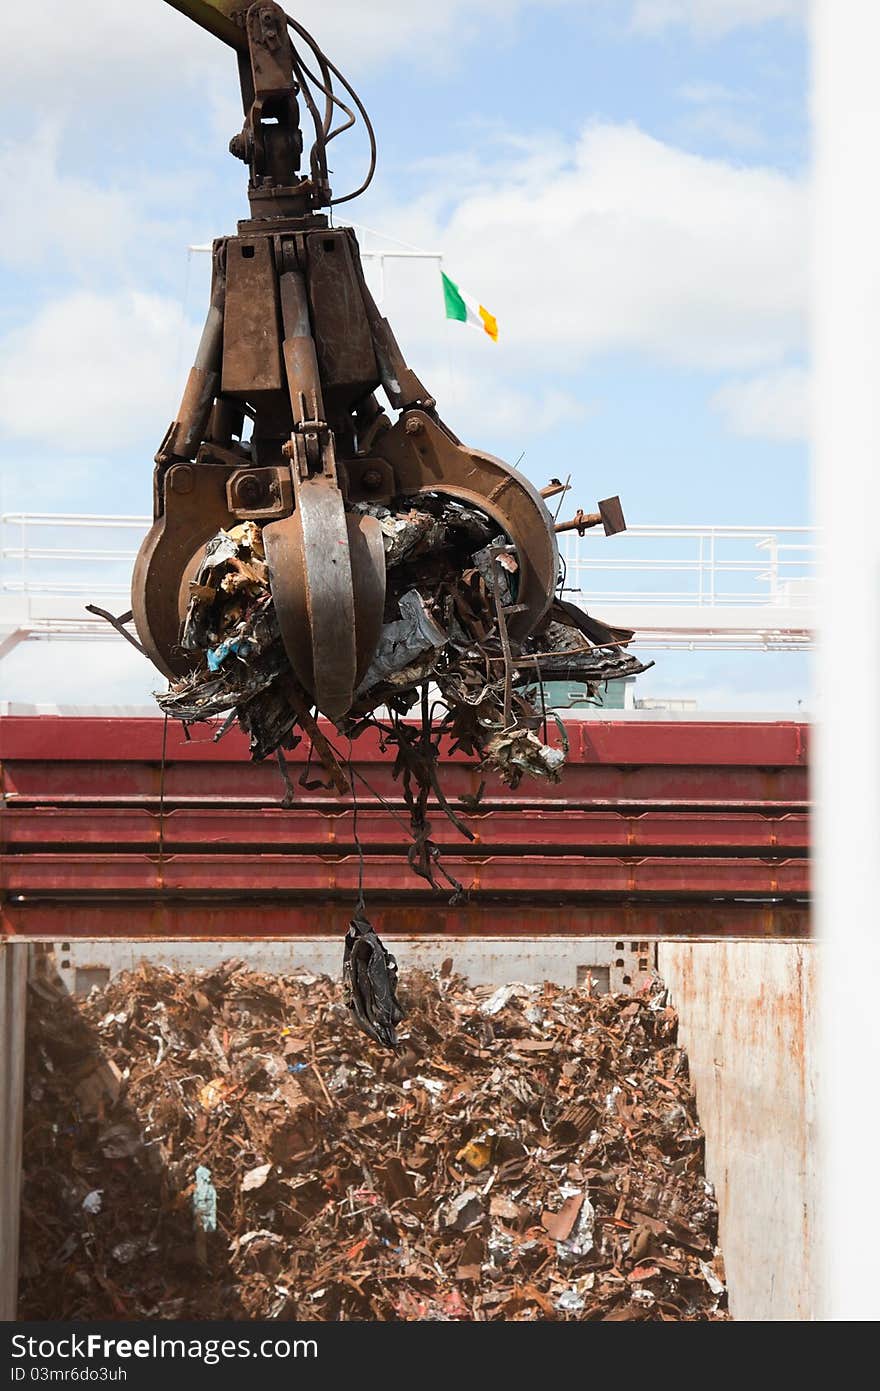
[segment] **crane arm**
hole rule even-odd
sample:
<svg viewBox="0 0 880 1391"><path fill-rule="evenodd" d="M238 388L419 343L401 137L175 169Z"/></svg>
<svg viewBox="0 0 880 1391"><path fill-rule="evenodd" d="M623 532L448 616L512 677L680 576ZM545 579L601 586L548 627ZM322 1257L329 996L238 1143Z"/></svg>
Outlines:
<svg viewBox="0 0 880 1391"><path fill-rule="evenodd" d="M244 129L230 141L230 152L250 166L249 194L253 216L301 215L303 198L311 209L348 201L363 192L372 180L376 158L376 140L368 114L353 87L302 26L290 17L275 0L164 0L168 4L235 50L245 118ZM328 177L326 147L332 139L355 124L360 115L369 141L370 157L367 174L358 189L333 199ZM304 176L298 173L303 146L296 95L301 95L316 132L308 157L309 171ZM344 89L345 100L337 94Z"/></svg>
<svg viewBox="0 0 880 1391"><path fill-rule="evenodd" d="M238 24L233 15L247 10L248 0L166 0L167 3L241 53L247 53L248 47L247 36L244 27Z"/></svg>

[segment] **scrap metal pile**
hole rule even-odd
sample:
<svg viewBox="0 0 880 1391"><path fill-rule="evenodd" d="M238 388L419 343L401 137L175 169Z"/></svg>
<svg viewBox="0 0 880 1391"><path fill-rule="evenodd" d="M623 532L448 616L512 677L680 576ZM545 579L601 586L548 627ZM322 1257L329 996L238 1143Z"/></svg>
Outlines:
<svg viewBox="0 0 880 1391"><path fill-rule="evenodd" d="M660 988L630 998L555 987L470 988L445 964L439 975L405 975L400 993L407 1012L397 1055L381 1051L357 1031L335 985L327 977L262 975L230 962L208 972L184 974L143 966L75 1005L54 978L36 978L29 1010L20 1317L28 1319L179 1318L221 1317L330 1320L722 1320L728 1318L714 1197L703 1171L703 1144L674 1013Z"/></svg>
<svg viewBox="0 0 880 1391"><path fill-rule="evenodd" d="M548 721L539 696L542 679L582 680L594 696L601 682L645 669L620 643L633 635L607 627L567 602L555 600L542 624L512 651L504 617L516 604L518 565L515 550L485 513L436 493L390 507L359 503L354 512L378 520L383 539L387 580L383 622L375 650L339 729L356 737L381 710L387 735L406 742L399 720L424 699L428 682L432 687L431 729L435 738L450 735L458 746L514 787L525 773L557 781L565 753L548 745L537 733ZM252 755L259 759L298 742L305 731L334 783L339 781L338 761L317 731L312 703L294 674L284 646L272 596L261 528L251 520L221 532L208 544L195 579L181 637L182 649L197 659L191 671L156 697L164 713L188 723L224 716L223 732L236 720L249 736Z"/></svg>

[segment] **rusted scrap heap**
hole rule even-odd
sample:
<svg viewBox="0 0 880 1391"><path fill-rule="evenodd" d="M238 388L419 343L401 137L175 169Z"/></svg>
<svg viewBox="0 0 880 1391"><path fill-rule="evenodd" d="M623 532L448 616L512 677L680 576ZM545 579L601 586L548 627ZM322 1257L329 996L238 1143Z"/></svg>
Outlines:
<svg viewBox="0 0 880 1391"><path fill-rule="evenodd" d="M703 1145L674 1014L661 989L632 998L544 987L468 988L459 977L405 976L401 994L408 1011L397 1056L380 1051L354 1029L336 986L326 977L259 975L232 962L198 976L145 967L118 978L77 1010L59 986L37 980L30 1010L20 1317L84 1319L115 1317L418 1320L717 1320L727 1318L714 1197L703 1173Z"/></svg>

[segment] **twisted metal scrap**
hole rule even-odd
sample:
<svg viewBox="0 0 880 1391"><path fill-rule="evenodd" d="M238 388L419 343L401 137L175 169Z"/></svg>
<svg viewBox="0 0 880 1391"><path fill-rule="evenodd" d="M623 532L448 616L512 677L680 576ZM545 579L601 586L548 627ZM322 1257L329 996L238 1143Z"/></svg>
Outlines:
<svg viewBox="0 0 880 1391"><path fill-rule="evenodd" d="M343 966L343 998L363 1032L382 1046L397 1050L396 1025L405 1017L397 999L398 970L396 960L386 949L369 921L359 910L351 921L345 938Z"/></svg>

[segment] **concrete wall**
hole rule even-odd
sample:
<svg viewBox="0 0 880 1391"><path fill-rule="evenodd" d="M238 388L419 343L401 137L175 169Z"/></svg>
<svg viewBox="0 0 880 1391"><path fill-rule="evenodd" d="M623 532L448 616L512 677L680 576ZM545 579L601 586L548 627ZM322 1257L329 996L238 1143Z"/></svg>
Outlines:
<svg viewBox="0 0 880 1391"><path fill-rule="evenodd" d="M721 1239L734 1317L746 1320L807 1320L820 1317L819 1269L818 1159L816 1135L816 946L808 941L755 941L663 942L658 947L658 966L681 1017L681 1039L688 1052L701 1123L706 1133L707 1175L716 1186L721 1215Z"/></svg>
<svg viewBox="0 0 880 1391"><path fill-rule="evenodd" d="M503 984L513 980L531 983L552 980L567 986L577 985L589 970L599 991L635 989L649 976L655 960L652 944L565 936L533 938L485 938L442 936L401 937L383 933L383 940L396 957L401 970L438 968L446 958L452 958L454 969L476 984ZM133 969L142 960L182 970L206 968L235 956L255 970L283 972L301 968L338 977L341 971L343 946L341 936L329 936L287 941L233 942L173 941L159 942L84 940L55 944L55 955L60 974L74 994L84 994L119 971Z"/></svg>
<svg viewBox="0 0 880 1391"><path fill-rule="evenodd" d="M12 1320L16 1315L17 1291L24 1068L25 1020L28 949L26 944L0 943L0 1320Z"/></svg>

